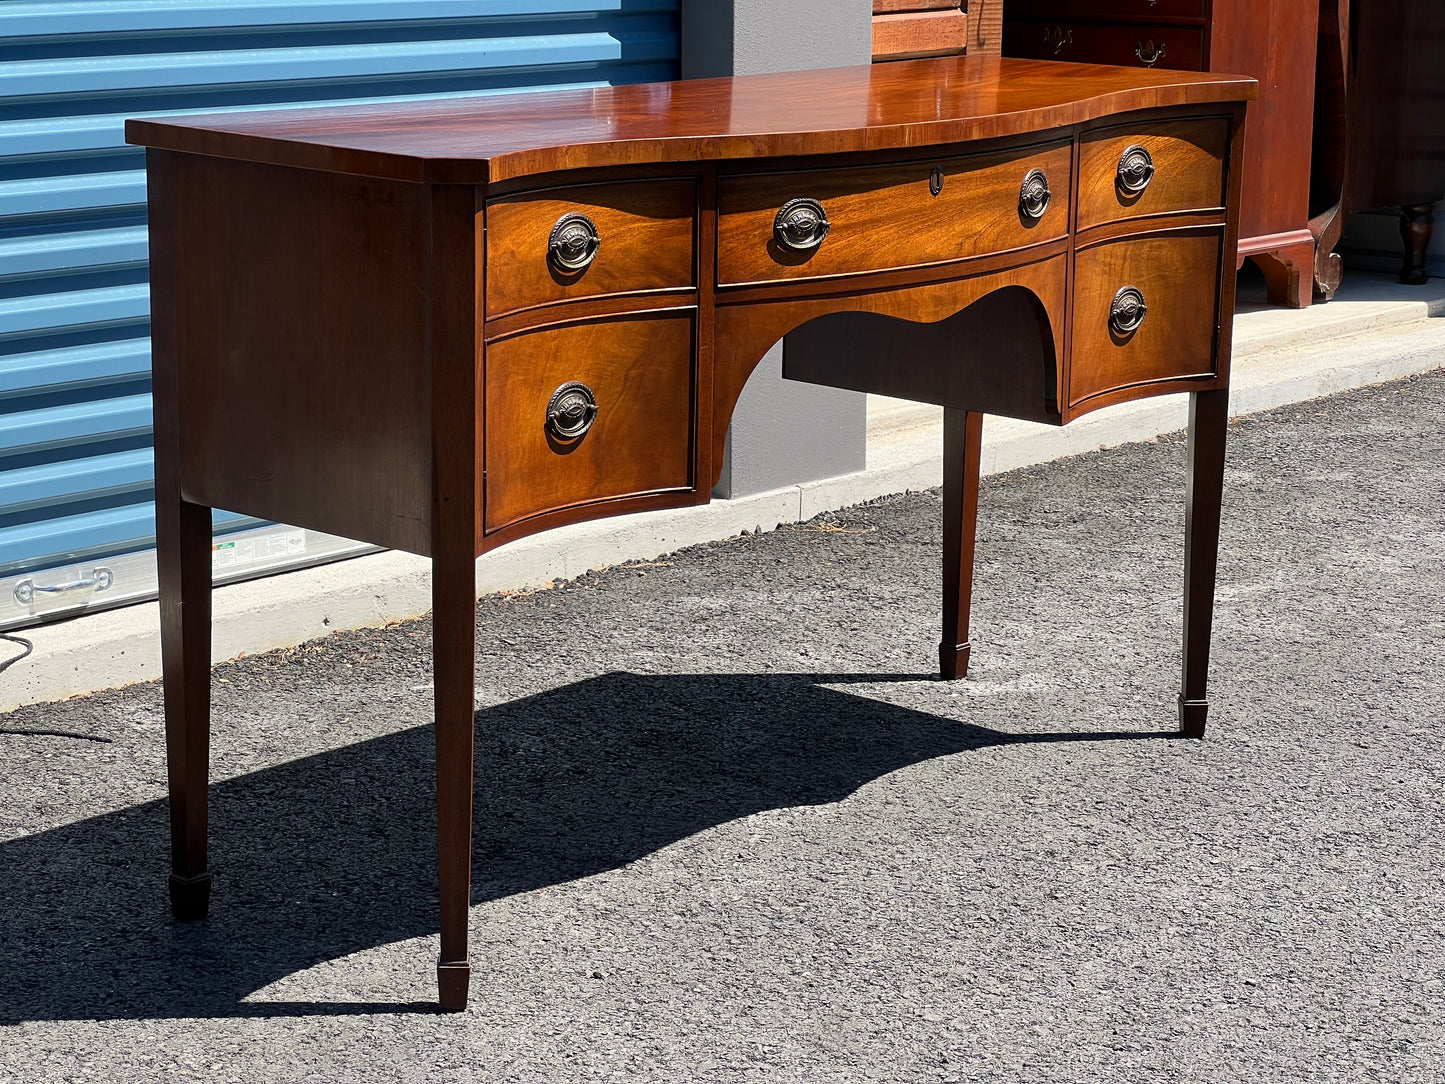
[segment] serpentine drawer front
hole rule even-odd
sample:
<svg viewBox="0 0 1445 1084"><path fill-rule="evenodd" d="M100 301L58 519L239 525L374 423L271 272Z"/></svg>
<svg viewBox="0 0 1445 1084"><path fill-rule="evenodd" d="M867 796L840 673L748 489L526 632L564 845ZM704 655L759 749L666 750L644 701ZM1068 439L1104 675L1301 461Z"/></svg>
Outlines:
<svg viewBox="0 0 1445 1084"><path fill-rule="evenodd" d="M527 535L611 515L706 504L726 462L732 413L757 367L782 340L784 378L943 406L940 677L965 678L984 414L1059 425L1115 403L1173 392L1191 396L1178 731L1203 736L1227 416L1243 125L1255 82L1240 77L952 56L835 70L330 109L282 110L127 122L127 139L147 146L155 412L157 539L172 839L171 912L185 922L207 916L211 505L425 555L432 561L437 877L416 888L438 899L440 1007L464 1009L469 989L478 557Z"/></svg>
<svg viewBox="0 0 1445 1084"><path fill-rule="evenodd" d="M669 313L584 323L519 335L487 344L485 387L485 525L488 532L541 512L638 495L691 488L691 453L693 318Z"/></svg>
<svg viewBox="0 0 1445 1084"><path fill-rule="evenodd" d="M1040 148L855 169L817 170L720 178L718 186L718 279L720 286L823 277L934 264L1022 248L1068 235L1072 146L1057 143Z"/></svg>
<svg viewBox="0 0 1445 1084"><path fill-rule="evenodd" d="M557 187L493 200L486 207L486 312L490 316L548 303L599 296L687 288L693 286L696 182L689 180L615 182L603 185Z"/></svg>
<svg viewBox="0 0 1445 1084"><path fill-rule="evenodd" d="M1214 375L1214 345L1222 240L1217 230L1200 236L1157 236L1104 242L1078 252L1075 267L1077 282L1073 315L1073 349L1069 404L1076 405L1102 392L1158 381Z"/></svg>
<svg viewBox="0 0 1445 1084"><path fill-rule="evenodd" d="M1225 165L1229 137L1228 120L1221 117L1122 126L1090 132L1081 142L1080 163L1079 229L1102 222L1158 214L1194 211L1216 214L1223 221Z"/></svg>

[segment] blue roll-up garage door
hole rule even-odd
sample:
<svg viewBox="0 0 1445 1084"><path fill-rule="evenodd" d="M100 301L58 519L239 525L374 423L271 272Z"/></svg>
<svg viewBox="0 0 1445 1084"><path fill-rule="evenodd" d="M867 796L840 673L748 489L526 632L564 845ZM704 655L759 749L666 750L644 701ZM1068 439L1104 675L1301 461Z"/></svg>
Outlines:
<svg viewBox="0 0 1445 1084"><path fill-rule="evenodd" d="M494 93L502 90L634 82L678 77L678 0L113 0L36 3L0 2L0 628L22 626L64 609L126 601L153 592L153 518L144 153L122 143L126 117L324 102L355 102ZM250 574L343 551L345 544L218 513L217 570Z"/></svg>

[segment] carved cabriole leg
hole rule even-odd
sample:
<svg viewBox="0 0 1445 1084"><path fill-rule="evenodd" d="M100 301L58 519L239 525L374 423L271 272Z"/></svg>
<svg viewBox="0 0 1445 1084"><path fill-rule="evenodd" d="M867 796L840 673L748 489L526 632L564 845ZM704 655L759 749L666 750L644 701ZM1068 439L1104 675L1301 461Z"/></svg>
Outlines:
<svg viewBox="0 0 1445 1084"><path fill-rule="evenodd" d="M943 600L943 637L939 647L940 673L944 680L966 677L970 658L969 624L975 552L983 413L948 407L944 415Z"/></svg>
<svg viewBox="0 0 1445 1084"><path fill-rule="evenodd" d="M1400 283L1412 285L1423 285L1428 282L1427 253L1434 229L1435 218L1433 202L1401 206L1400 232L1405 248L1403 265L1400 274Z"/></svg>
<svg viewBox="0 0 1445 1084"><path fill-rule="evenodd" d="M1183 735L1198 738L1204 735L1208 704L1206 693L1217 563L1228 410L1228 389L1191 393L1186 494L1183 666L1182 692L1180 699L1180 724Z"/></svg>

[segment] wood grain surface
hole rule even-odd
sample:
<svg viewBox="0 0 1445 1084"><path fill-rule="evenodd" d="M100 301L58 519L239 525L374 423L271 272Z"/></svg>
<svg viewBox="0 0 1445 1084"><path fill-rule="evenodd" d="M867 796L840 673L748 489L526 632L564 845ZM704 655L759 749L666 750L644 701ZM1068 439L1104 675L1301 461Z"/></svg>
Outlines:
<svg viewBox="0 0 1445 1084"><path fill-rule="evenodd" d="M872 22L872 54L874 62L963 54L968 48L968 14L956 8L875 15Z"/></svg>
<svg viewBox="0 0 1445 1084"><path fill-rule="evenodd" d="M1253 79L1082 64L1069 70L1031 60L949 57L826 70L435 101L270 111L127 121L127 139L134 143L217 156L416 181L477 184L554 171L654 163L857 152L1005 137L1072 125L1131 110L1237 100L1255 95Z"/></svg>
<svg viewBox="0 0 1445 1084"><path fill-rule="evenodd" d="M1229 134L1228 118L1182 120L1102 129L1090 133L1081 141L1078 228L1083 229L1101 222L1157 214L1197 211L1218 212L1222 218L1225 198L1224 183ZM1134 196L1124 191L1117 182L1119 161L1126 150L1136 144L1145 148L1154 160L1155 173L1144 191Z"/></svg>
<svg viewBox="0 0 1445 1084"><path fill-rule="evenodd" d="M1072 405L1113 389L1155 381L1214 375L1218 293L1222 250L1222 228L1191 236L1157 236L1112 241L1085 249L1076 254L1072 348L1068 401ZM1111 331L1109 317L1112 301L1120 288L1131 285L1140 289L1149 311L1134 334L1121 338Z"/></svg>
<svg viewBox="0 0 1445 1084"><path fill-rule="evenodd" d="M171 217L179 270L175 282L177 360L185 375L179 388L180 480L183 499L422 554L431 552L431 374L428 364L427 188L382 180L175 154L151 171L171 173L165 204L152 203L152 220Z"/></svg>
<svg viewBox="0 0 1445 1084"><path fill-rule="evenodd" d="M719 178L718 277L722 285L805 279L940 263L1023 248L1068 235L1072 145L1058 143L1041 147L959 158L924 159L913 163L849 170L819 170ZM810 197L821 201L832 227L820 246L803 254L782 248L774 238L774 222L781 205L795 197ZM1027 173L1036 168L1044 170L1054 196L1041 220L1025 220L1019 210L1021 187ZM930 175L936 167L942 173L942 186L937 195L931 192Z"/></svg>
<svg viewBox="0 0 1445 1084"><path fill-rule="evenodd" d="M694 317L669 312L595 321L529 333L487 344L485 356L485 527L490 532L528 516L559 508L691 486ZM589 385L598 407L594 423L581 438L563 445L551 439L545 425L547 403L557 388L572 380Z"/></svg>
<svg viewBox="0 0 1445 1084"><path fill-rule="evenodd" d="M697 182L689 180L611 182L607 184L553 188L491 200L487 205L486 311L489 316L538 305L579 298L690 287L693 283ZM570 212L585 214L596 226L601 242L590 266L577 273L560 272L548 259L550 233L560 218Z"/></svg>

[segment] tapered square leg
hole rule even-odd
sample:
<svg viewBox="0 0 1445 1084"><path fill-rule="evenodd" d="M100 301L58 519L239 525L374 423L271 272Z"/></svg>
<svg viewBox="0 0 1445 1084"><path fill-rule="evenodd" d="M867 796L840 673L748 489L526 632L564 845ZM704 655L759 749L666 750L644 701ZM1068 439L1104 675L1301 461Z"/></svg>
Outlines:
<svg viewBox="0 0 1445 1084"><path fill-rule="evenodd" d="M1180 699L1180 727L1184 736L1203 738L1208 705L1206 693L1218 555L1228 410L1228 389L1191 393L1186 494L1183 662L1182 692Z"/></svg>
<svg viewBox="0 0 1445 1084"><path fill-rule="evenodd" d="M161 624L163 683L172 851L172 873L169 885L172 913L176 919L189 922L207 917L211 880L207 865L211 586L211 509L176 500L166 501L157 496L157 554Z"/></svg>
<svg viewBox="0 0 1445 1084"><path fill-rule="evenodd" d="M970 654L969 627L976 538L983 413L945 408L944 422L943 553L943 626L939 653L941 677L947 681L967 676Z"/></svg>
<svg viewBox="0 0 1445 1084"><path fill-rule="evenodd" d="M474 741L475 619L474 560L468 548L433 560L434 675L439 894L441 951L438 966L439 1003L443 1010L458 1011L466 1007L470 970L468 927L471 862Z"/></svg>

